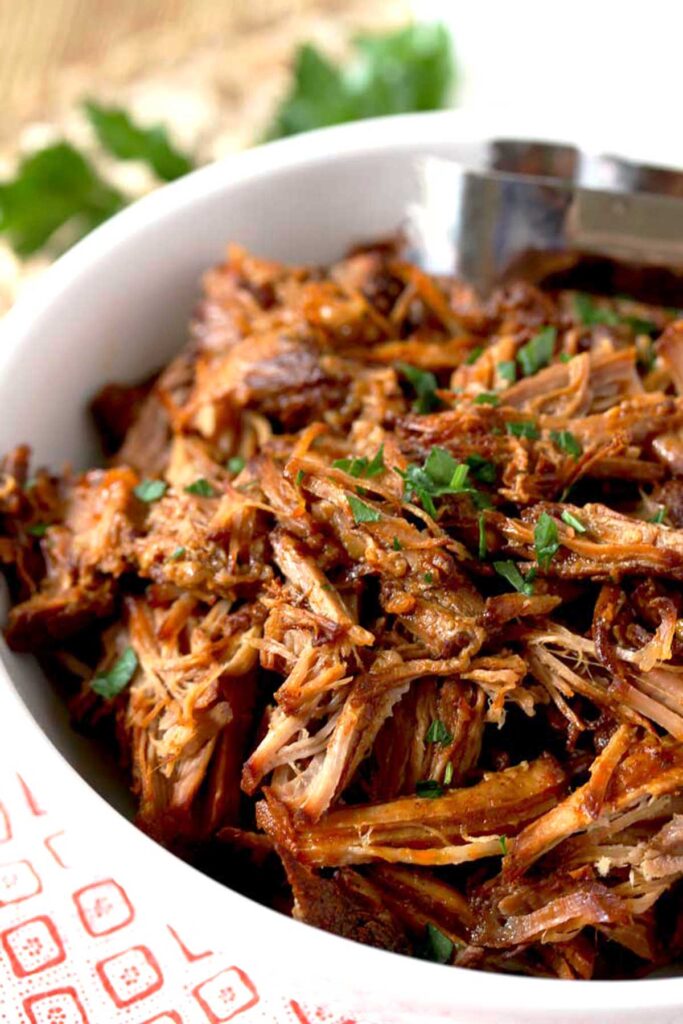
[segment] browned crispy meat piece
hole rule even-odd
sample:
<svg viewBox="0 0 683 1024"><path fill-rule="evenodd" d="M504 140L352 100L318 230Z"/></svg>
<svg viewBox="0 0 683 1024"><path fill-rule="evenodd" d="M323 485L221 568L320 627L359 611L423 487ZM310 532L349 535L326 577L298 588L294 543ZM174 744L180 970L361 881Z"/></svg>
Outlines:
<svg viewBox="0 0 683 1024"><path fill-rule="evenodd" d="M517 281L483 301L465 283L426 275L394 243L363 247L328 268L287 266L230 247L224 263L208 272L187 345L162 372L138 386L106 385L93 403L109 468L56 474L30 468L29 450L21 446L0 462L0 558L12 596L6 634L13 649L37 652L60 679L79 725L114 745L138 803L138 822L150 835L203 866L221 858L221 878L245 864L274 904L310 924L366 944L459 966L573 979L628 977L666 964L683 954L683 493L683 322L672 312L629 300L544 291Z"/></svg>

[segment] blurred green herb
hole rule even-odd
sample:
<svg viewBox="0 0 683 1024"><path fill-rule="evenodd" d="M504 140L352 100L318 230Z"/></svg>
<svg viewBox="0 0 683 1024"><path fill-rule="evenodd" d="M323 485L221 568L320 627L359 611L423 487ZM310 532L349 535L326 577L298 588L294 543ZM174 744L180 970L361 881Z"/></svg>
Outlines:
<svg viewBox="0 0 683 1024"><path fill-rule="evenodd" d="M141 160L149 166L161 181L170 181L187 174L195 166L192 160L173 146L164 127L160 125L144 128L136 124L124 109L102 105L93 100L88 100L83 103L83 108L102 148L113 156L123 160Z"/></svg>
<svg viewBox="0 0 683 1024"><path fill-rule="evenodd" d="M439 384L434 374L430 371L426 371L406 363L400 362L396 367L401 374L406 378L415 391L416 399L412 409L419 414L427 414L442 408L443 404L435 392Z"/></svg>
<svg viewBox="0 0 683 1024"><path fill-rule="evenodd" d="M441 24L416 24L385 34L359 35L352 42L352 52L347 62L340 66L330 60L311 44L302 45L295 56L292 85L265 136L269 139L275 139L322 127L376 116L438 109L446 104L454 82L454 67L449 33Z"/></svg>
<svg viewBox="0 0 683 1024"><path fill-rule="evenodd" d="M328 125L381 115L436 109L445 106L454 83L454 65L449 33L441 24L414 24L385 34L357 36L352 42L352 55L342 66L331 62L309 43L302 46L295 57L292 85L267 134L272 139ZM32 255L50 243L54 251L62 250L109 218L130 200L100 176L90 159L69 142L59 141L23 158L12 178L0 183L0 230L20 258ZM143 160L161 181L171 181L189 172L195 164L193 157L176 148L164 126L141 127L125 109L88 99L82 107L102 149L119 160ZM434 394L429 399L417 393L422 412L431 400L434 409L440 405Z"/></svg>
<svg viewBox="0 0 683 1024"><path fill-rule="evenodd" d="M101 179L83 155L69 143L59 142L25 157L21 162L13 179L0 184L0 232L6 234L13 249L22 257L30 256L47 244L59 229L68 229L70 243L86 234L123 207L126 203L122 194Z"/></svg>

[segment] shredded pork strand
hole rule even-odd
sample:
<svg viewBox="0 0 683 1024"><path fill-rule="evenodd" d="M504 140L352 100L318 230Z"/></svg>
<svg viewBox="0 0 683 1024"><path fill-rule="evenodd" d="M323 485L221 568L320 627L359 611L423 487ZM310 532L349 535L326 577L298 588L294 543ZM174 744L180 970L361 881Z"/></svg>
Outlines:
<svg viewBox="0 0 683 1024"><path fill-rule="evenodd" d="M394 951L472 968L579 979L629 977L679 960L683 947L683 325L675 312L620 299L544 291L519 281L481 301L463 282L431 277L402 259L399 245L361 248L327 269L270 263L232 245L223 264L208 272L188 346L158 376L135 387L107 385L92 405L110 463L81 473L29 469L30 452L20 446L0 463L0 556L13 598L5 633L12 648L37 654L60 686L80 727L114 748L138 802L138 822L149 834L218 877L318 927Z"/></svg>

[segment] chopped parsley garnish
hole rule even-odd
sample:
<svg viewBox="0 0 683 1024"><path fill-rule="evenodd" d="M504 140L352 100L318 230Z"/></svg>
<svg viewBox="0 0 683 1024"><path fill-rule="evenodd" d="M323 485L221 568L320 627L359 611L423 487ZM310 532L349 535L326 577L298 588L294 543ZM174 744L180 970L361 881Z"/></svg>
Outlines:
<svg viewBox="0 0 683 1024"><path fill-rule="evenodd" d="M304 470L300 469L297 473L295 479L295 486L300 487L303 481L305 474Z"/></svg>
<svg viewBox="0 0 683 1024"><path fill-rule="evenodd" d="M508 852L507 842L507 838L504 834L499 837L499 842L501 849L503 855L506 856Z"/></svg>
<svg viewBox="0 0 683 1024"><path fill-rule="evenodd" d="M375 522L379 521L382 517L380 512L367 504L354 495L347 494L347 500L353 516L354 522L357 524Z"/></svg>
<svg viewBox="0 0 683 1024"><path fill-rule="evenodd" d="M547 365L553 356L557 334L556 328L552 326L547 326L540 331L517 352L517 361L524 376L531 376Z"/></svg>
<svg viewBox="0 0 683 1024"><path fill-rule="evenodd" d="M564 510L561 515L562 521L567 525L573 528L577 533L586 533L586 526L575 516L568 510Z"/></svg>
<svg viewBox="0 0 683 1024"><path fill-rule="evenodd" d="M204 478L200 478L184 488L185 492L202 497L210 497L215 496L215 491L211 483Z"/></svg>
<svg viewBox="0 0 683 1024"><path fill-rule="evenodd" d="M649 522L656 524L662 524L667 514L668 510L664 505L657 510L657 512L650 518Z"/></svg>
<svg viewBox="0 0 683 1024"><path fill-rule="evenodd" d="M385 469L384 456L384 445L382 445L371 460L364 456L360 457L354 457L335 460L332 464L333 468L337 468L342 470L355 478L364 477L369 478L382 473Z"/></svg>
<svg viewBox="0 0 683 1024"><path fill-rule="evenodd" d="M147 503L153 503L161 499L168 489L168 484L162 480L154 479L145 479L138 484L134 489L135 496L141 501Z"/></svg>
<svg viewBox="0 0 683 1024"><path fill-rule="evenodd" d="M244 458L240 455L229 458L226 464L226 467L229 472L234 475L238 475L243 470L246 463Z"/></svg>
<svg viewBox="0 0 683 1024"><path fill-rule="evenodd" d="M430 743L439 744L445 746L449 745L453 740L453 734L447 728L443 722L439 719L435 719L431 723L425 736L425 742Z"/></svg>
<svg viewBox="0 0 683 1024"><path fill-rule="evenodd" d="M481 355L484 350L482 346L478 346L470 352L465 361L465 365L473 365Z"/></svg>
<svg viewBox="0 0 683 1024"><path fill-rule="evenodd" d="M502 361L496 366L501 377L512 384L516 379L516 363L512 360L505 360L507 361Z"/></svg>
<svg viewBox="0 0 683 1024"><path fill-rule="evenodd" d="M500 400L499 396L494 392L483 392L474 397L474 403L479 405L484 404L493 406L497 406L499 404Z"/></svg>
<svg viewBox="0 0 683 1024"><path fill-rule="evenodd" d="M448 451L435 445L431 450L422 467L410 463L405 471L398 471L404 480L404 495L406 499L419 498L424 508L432 517L436 516L435 497L452 494L469 494L474 497L478 494L473 487L467 485L469 467L464 463L458 463Z"/></svg>
<svg viewBox="0 0 683 1024"><path fill-rule="evenodd" d="M534 591L532 583L535 576L534 569L524 578L521 573L515 562L508 560L506 561L497 561L493 563L494 570L512 585L514 589L528 596L533 595Z"/></svg>
<svg viewBox="0 0 683 1024"><path fill-rule="evenodd" d="M420 780L416 782L416 796L423 798L434 799L443 795L443 789L440 783L435 780Z"/></svg>
<svg viewBox="0 0 683 1024"><path fill-rule="evenodd" d="M451 784L453 777L453 765L450 761L446 766L444 773L444 785L448 786Z"/></svg>
<svg viewBox="0 0 683 1024"><path fill-rule="evenodd" d="M573 296L573 305L576 318L585 326L593 326L599 324L614 326L619 323L619 317L615 311L611 309L598 306L589 294L578 293Z"/></svg>
<svg viewBox="0 0 683 1024"><path fill-rule="evenodd" d="M480 512L478 516L478 529L479 533L478 552L479 558L483 560L487 557L488 551L484 514Z"/></svg>
<svg viewBox="0 0 683 1024"><path fill-rule="evenodd" d="M559 431L555 430L550 432L550 438L561 450L577 459L582 454L583 450L581 443L570 431L566 430Z"/></svg>
<svg viewBox="0 0 683 1024"><path fill-rule="evenodd" d="M186 554L186 549L183 545L175 549L170 556L170 560L174 561L178 561Z"/></svg>
<svg viewBox="0 0 683 1024"><path fill-rule="evenodd" d="M131 680L138 666L138 658L133 648L128 646L110 670L106 672L98 673L92 681L91 688L97 694L105 699L111 700L119 694Z"/></svg>
<svg viewBox="0 0 683 1024"><path fill-rule="evenodd" d="M560 363L566 364L571 361L572 357L569 353L563 352L558 357Z"/></svg>
<svg viewBox="0 0 683 1024"><path fill-rule="evenodd" d="M433 574L430 572L426 572L428 573L425 573L423 578L425 583L429 585L433 584L434 579Z"/></svg>
<svg viewBox="0 0 683 1024"><path fill-rule="evenodd" d="M394 550L397 551L401 551L402 549L402 545L398 538L394 536L392 545Z"/></svg>
<svg viewBox="0 0 683 1024"><path fill-rule="evenodd" d="M534 542L537 562L542 569L547 570L560 545L557 525L550 515L543 511L537 522L534 531Z"/></svg>
<svg viewBox="0 0 683 1024"><path fill-rule="evenodd" d="M27 532L31 535L37 538L41 538L45 536L48 528L48 524L41 522L37 522L27 528Z"/></svg>
<svg viewBox="0 0 683 1024"><path fill-rule="evenodd" d="M427 414L443 407L443 403L436 394L438 383L436 377L432 372L423 370L406 363L400 362L396 367L408 381L413 388L416 398L413 408L418 414Z"/></svg>
<svg viewBox="0 0 683 1024"><path fill-rule="evenodd" d="M495 483L497 475L495 464L476 453L466 457L465 461L467 465L472 471L475 478L479 481L485 483Z"/></svg>
<svg viewBox="0 0 683 1024"><path fill-rule="evenodd" d="M506 422L506 429L507 433L513 436L534 440L539 439L541 435L539 429L533 421Z"/></svg>
<svg viewBox="0 0 683 1024"><path fill-rule="evenodd" d="M427 923L425 931L425 938L420 948L420 955L422 959L429 960L439 964L446 964L451 960L455 946L452 940L431 923Z"/></svg>
<svg viewBox="0 0 683 1024"><path fill-rule="evenodd" d="M184 175L193 169L193 162L173 146L164 127L160 125L144 128L136 124L125 110L115 107L106 107L91 100L84 103L84 109L102 147L117 158L124 160L139 160L145 162L162 181L171 181Z"/></svg>

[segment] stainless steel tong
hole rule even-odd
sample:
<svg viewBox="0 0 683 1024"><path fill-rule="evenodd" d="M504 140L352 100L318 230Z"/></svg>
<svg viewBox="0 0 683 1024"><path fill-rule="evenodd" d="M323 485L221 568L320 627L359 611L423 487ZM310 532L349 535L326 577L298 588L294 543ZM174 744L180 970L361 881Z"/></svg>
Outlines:
<svg viewBox="0 0 683 1024"><path fill-rule="evenodd" d="M671 169L648 166L609 156L594 156L567 145L495 139L484 147L479 158L467 165L436 157L426 157L421 165L422 198L409 212L406 230L411 257L432 273L456 273L485 294L495 285L515 276L539 281L566 272L592 258L631 268L664 269L669 276L668 303L678 292L683 306L683 174Z"/></svg>

